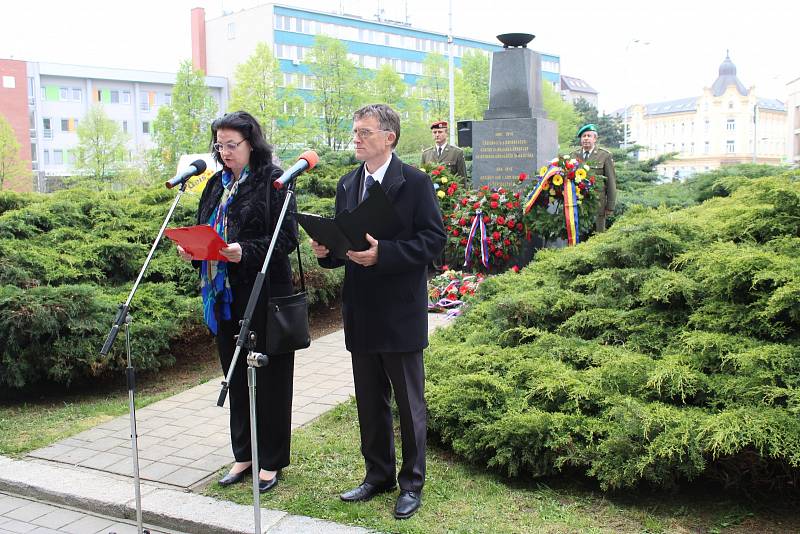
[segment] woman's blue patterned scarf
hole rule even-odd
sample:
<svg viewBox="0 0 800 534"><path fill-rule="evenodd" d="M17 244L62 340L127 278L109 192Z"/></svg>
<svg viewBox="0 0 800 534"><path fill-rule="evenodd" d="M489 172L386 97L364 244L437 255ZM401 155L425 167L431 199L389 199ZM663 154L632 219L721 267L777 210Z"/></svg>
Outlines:
<svg viewBox="0 0 800 534"><path fill-rule="evenodd" d="M231 306L233 298L227 271L228 262L213 260L203 260L201 267L201 289L204 312L204 320L212 334L216 335L218 331L218 320L231 320ZM208 224L227 242L227 210L234 198L239 186L249 176L249 167L244 167L239 180L234 180L231 171L224 170L221 176L223 191L218 207L209 218Z"/></svg>

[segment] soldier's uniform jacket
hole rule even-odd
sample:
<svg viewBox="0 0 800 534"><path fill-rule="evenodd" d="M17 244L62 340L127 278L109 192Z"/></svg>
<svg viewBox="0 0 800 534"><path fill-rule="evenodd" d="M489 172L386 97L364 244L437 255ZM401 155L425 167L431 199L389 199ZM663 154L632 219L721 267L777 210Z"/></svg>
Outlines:
<svg viewBox="0 0 800 534"><path fill-rule="evenodd" d="M603 176L605 179L604 191L600 194L597 224L596 223L597 231L601 231L605 230L606 211L614 211L616 200L616 177L614 163L611 153L607 150L596 145L586 161L583 160L583 149L579 148L572 153L571 157L576 159L582 163L586 163L592 170L593 174Z"/></svg>
<svg viewBox="0 0 800 534"><path fill-rule="evenodd" d="M431 147L423 151L421 161L422 165L437 164L445 165L453 174L465 178L467 177L465 160L463 150L448 143L445 145L441 156L438 155L436 146Z"/></svg>

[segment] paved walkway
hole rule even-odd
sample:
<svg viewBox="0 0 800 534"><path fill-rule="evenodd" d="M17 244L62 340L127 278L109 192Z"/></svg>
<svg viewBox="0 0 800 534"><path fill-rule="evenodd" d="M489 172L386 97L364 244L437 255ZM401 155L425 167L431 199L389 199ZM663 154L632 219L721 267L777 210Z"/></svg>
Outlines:
<svg viewBox="0 0 800 534"><path fill-rule="evenodd" d="M220 389L220 380L214 380L136 411L139 454L140 476L143 483L156 488L190 491L203 486L215 478L218 471L233 462L228 429L228 407L217 407L216 403ZM309 348L296 353L292 418L292 429L306 424L354 394L350 356L344 347L344 335L342 330L313 341ZM41 474L43 481L64 471L94 473L103 480L110 479L116 485L126 477L132 477L129 415L125 415L44 448L31 452L26 459L41 464L43 469L52 468L55 475ZM429 328L433 330L448 321L442 314L429 314ZM13 484L0 478L0 490L15 492ZM132 499L132 489L124 484L125 490ZM58 502L72 504L67 497ZM86 481L89 485L101 482Z"/></svg>

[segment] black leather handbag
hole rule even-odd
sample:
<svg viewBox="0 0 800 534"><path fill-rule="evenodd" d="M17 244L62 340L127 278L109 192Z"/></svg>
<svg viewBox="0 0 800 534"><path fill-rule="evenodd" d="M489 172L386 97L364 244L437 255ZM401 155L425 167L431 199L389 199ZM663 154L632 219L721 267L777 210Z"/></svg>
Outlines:
<svg viewBox="0 0 800 534"><path fill-rule="evenodd" d="M301 285L301 291L292 295L270 298L268 303L267 318L267 355L290 353L310 346L310 340L308 317L308 303L299 245L297 249L299 270Z"/></svg>

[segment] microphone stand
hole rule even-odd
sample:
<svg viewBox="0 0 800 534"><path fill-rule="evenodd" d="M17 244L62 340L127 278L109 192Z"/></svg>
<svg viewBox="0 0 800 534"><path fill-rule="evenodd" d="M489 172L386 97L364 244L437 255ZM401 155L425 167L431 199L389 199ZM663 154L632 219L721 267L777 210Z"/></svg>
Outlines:
<svg viewBox="0 0 800 534"><path fill-rule="evenodd" d="M181 184L178 192L167 214L156 238L153 243L142 267L125 303L120 305L112 327L100 352L101 356L107 356L121 328L125 326L125 335L127 359L126 377L129 401L130 427L132 457L135 493L137 526L139 534L150 534L149 530L143 528L142 519L141 496L138 454L138 447L136 427L135 404L135 371L132 365L129 326L131 319L129 312L130 304L157 247L182 195L185 191L188 177Z"/></svg>
<svg viewBox="0 0 800 534"><path fill-rule="evenodd" d="M294 179L291 179L286 190L286 196L261 269L257 276L250 294L247 306L242 319L240 331L236 337L237 343L227 374L221 385L222 385L216 406L223 407L239 355L243 348L248 350L247 363L248 367L247 371L249 399L253 489L254 523L255 534L261 534L261 517L259 483L258 439L257 430L256 399L256 368L266 366L269 360L268 355L255 352L256 334L250 330L250 323L258 301L277 239L275 238L281 228L293 194Z"/></svg>

